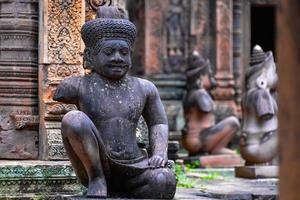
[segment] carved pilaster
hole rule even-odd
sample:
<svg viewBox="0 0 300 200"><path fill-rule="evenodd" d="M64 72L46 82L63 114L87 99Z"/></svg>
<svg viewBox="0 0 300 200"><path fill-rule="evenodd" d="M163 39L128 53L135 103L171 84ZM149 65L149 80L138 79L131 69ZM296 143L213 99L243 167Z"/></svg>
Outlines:
<svg viewBox="0 0 300 200"><path fill-rule="evenodd" d="M216 78L218 86L216 90L213 93L213 94L218 103L219 102L218 106L222 109L228 106L235 112L235 105L234 98L235 94L234 85L234 80L232 62L233 57L232 44L232 0L217 0L216 3L216 58Z"/></svg>
<svg viewBox="0 0 300 200"><path fill-rule="evenodd" d="M164 12L168 4L168 1L154 0L149 1L145 1L145 31L146 29L145 38L145 68L146 74L155 74L160 72L163 65L161 58L163 54L162 34L163 30L163 22Z"/></svg>
<svg viewBox="0 0 300 200"><path fill-rule="evenodd" d="M84 46L81 40L80 31L81 27L85 20L85 4L84 0L61 1L59 0L46 0L41 1L40 10L40 42L39 73L39 85L40 97L39 101L40 105L40 131L39 135L40 149L40 159L62 159L66 158L61 139L60 132L60 121L63 115L68 111L76 108L72 105L64 105L52 100L53 94L58 84L65 78L78 75L83 75L82 62L83 64L82 54Z"/></svg>
<svg viewBox="0 0 300 200"><path fill-rule="evenodd" d="M38 28L38 0L25 1L10 0L0 1L0 25L1 29L0 34L0 159L36 159L38 155L38 109Z"/></svg>
<svg viewBox="0 0 300 200"><path fill-rule="evenodd" d="M209 16L209 0L193 0L191 1L190 10L190 50L193 51L195 50L205 57L208 57L210 45L209 24L210 19Z"/></svg>
<svg viewBox="0 0 300 200"><path fill-rule="evenodd" d="M236 100L237 104L241 104L242 87L244 67L243 60L244 56L243 51L243 20L242 13L243 1L241 0L233 0L233 68L235 83Z"/></svg>

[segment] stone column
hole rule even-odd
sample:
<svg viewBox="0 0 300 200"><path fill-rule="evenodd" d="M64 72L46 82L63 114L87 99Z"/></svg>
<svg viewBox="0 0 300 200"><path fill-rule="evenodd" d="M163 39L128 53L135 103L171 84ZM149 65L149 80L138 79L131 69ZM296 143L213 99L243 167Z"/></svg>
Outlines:
<svg viewBox="0 0 300 200"><path fill-rule="evenodd" d="M75 105L66 105L53 101L53 94L58 84L64 79L70 76L78 75L82 75L84 71L82 67L83 59L82 60L83 45L80 34L81 27L85 19L85 4L84 0L72 0L68 1L54 0L40 0L40 9L39 42L39 109L40 117L39 140L39 155L40 159L53 159L64 159L66 158L62 143L60 131L60 124L63 114L70 110L75 109Z"/></svg>
<svg viewBox="0 0 300 200"><path fill-rule="evenodd" d="M232 38L232 0L217 0L216 3L216 71L217 89L213 93L217 103L217 110L221 113L226 115L231 114L236 112L236 106L234 100L235 93L234 86L234 81L232 61L233 61Z"/></svg>
<svg viewBox="0 0 300 200"><path fill-rule="evenodd" d="M0 34L0 159L37 159L38 153L38 124L39 120L38 111L38 0L32 0L22 1L16 0L0 1L0 25L1 29Z"/></svg>
<svg viewBox="0 0 300 200"><path fill-rule="evenodd" d="M159 0L153 0L149 1L145 1L145 31L146 29L145 36L145 74L155 74L159 73L163 65L162 61L163 51L162 37L163 27L164 12L168 3L168 0L163 1Z"/></svg>
<svg viewBox="0 0 300 200"><path fill-rule="evenodd" d="M300 117L300 109L299 105L300 93L300 40L299 36L300 28L300 20L299 22L300 14L299 10L300 8L300 1L296 0L282 0L278 8L278 30L277 50L278 56L279 86L279 138L280 160L280 193L279 197L283 200L298 200L300 195L299 186L300 188L300 156L300 150L299 146L300 140L300 125L299 121Z"/></svg>
<svg viewBox="0 0 300 200"><path fill-rule="evenodd" d="M191 0L190 11L190 51L194 51L195 50L199 52L202 55L207 58L209 56L210 48L212 48L210 44L211 37L209 34L209 29L210 29L209 25L210 19L209 14L210 16L209 4L209 0Z"/></svg>
<svg viewBox="0 0 300 200"><path fill-rule="evenodd" d="M233 0L233 71L235 83L236 100L237 104L241 104L242 87L243 83L244 65L244 55L243 48L244 50L243 40L244 42L243 33L243 14L242 16L243 8L243 1L241 0Z"/></svg>

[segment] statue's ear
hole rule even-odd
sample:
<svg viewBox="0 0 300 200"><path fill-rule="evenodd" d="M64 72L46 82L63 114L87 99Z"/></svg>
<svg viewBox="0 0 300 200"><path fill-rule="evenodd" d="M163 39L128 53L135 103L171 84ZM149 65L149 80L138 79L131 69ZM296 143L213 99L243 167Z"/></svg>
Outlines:
<svg viewBox="0 0 300 200"><path fill-rule="evenodd" d="M91 49L87 48L84 50L84 54L85 68L87 68L92 69L93 65L93 62L92 53Z"/></svg>

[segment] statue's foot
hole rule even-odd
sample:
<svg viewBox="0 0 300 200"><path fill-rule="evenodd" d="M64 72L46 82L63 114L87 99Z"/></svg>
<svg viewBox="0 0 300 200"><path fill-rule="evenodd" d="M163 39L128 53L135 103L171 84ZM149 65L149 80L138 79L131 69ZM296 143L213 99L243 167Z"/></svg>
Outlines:
<svg viewBox="0 0 300 200"><path fill-rule="evenodd" d="M234 155L238 154L234 151L228 148L222 148L218 150L212 152L212 154L224 154L230 155Z"/></svg>
<svg viewBox="0 0 300 200"><path fill-rule="evenodd" d="M89 183L88 189L86 195L86 197L91 198L106 198L107 196L107 187L106 182L104 178L95 178L94 180Z"/></svg>

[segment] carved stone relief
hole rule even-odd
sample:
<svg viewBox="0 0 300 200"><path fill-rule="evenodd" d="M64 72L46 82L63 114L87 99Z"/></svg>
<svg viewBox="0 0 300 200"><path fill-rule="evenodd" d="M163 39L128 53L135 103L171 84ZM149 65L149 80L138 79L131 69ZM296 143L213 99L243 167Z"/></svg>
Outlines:
<svg viewBox="0 0 300 200"><path fill-rule="evenodd" d="M69 0L65 1L55 0L47 1L43 1L40 6L45 14L42 22L40 23L42 27L47 25L48 29L42 28L41 27L40 38L42 44L40 48L41 57L39 67L42 80L40 83L39 88L41 94L40 99L40 114L42 118L40 126L40 137L39 142L42 147L40 149L40 158L43 159L57 160L66 159L65 154L61 140L53 140L54 134L60 132L60 121L64 114L70 110L77 108L73 105L64 105L57 102L53 101L52 97L57 85L65 78L72 76L76 76L83 75L84 71L82 66L83 60L82 56L83 48L83 44L81 40L80 31L81 27L85 20L85 11L84 0Z"/></svg>
<svg viewBox="0 0 300 200"><path fill-rule="evenodd" d="M8 0L0 2L0 24L1 28L0 37L0 159L36 159L38 154L37 138L38 134L37 130L39 118L38 113L38 67L37 63L38 55L38 0L26 1Z"/></svg>
<svg viewBox="0 0 300 200"><path fill-rule="evenodd" d="M164 73L179 73L184 71L186 63L188 47L189 25L189 20L188 16L189 8L189 2L185 0L170 0L169 3L164 20L165 24L165 31L164 29L165 34L166 46L165 45L166 51L165 55L166 59L166 63L164 65Z"/></svg>

